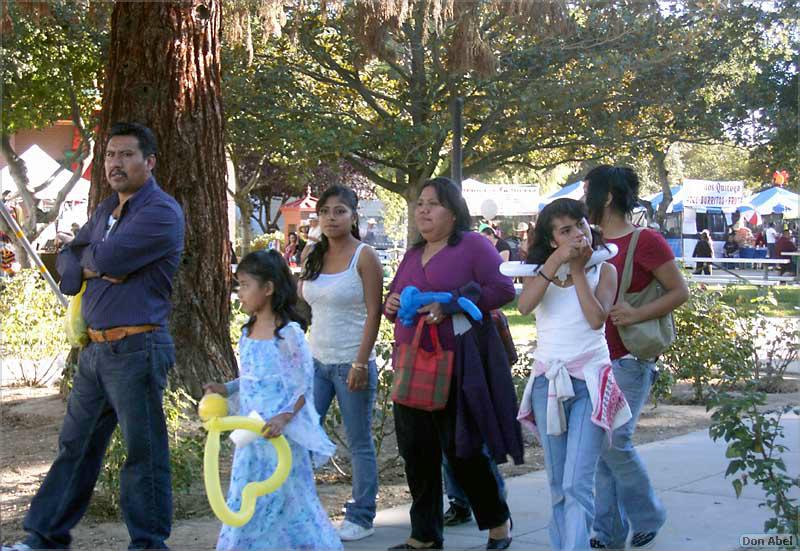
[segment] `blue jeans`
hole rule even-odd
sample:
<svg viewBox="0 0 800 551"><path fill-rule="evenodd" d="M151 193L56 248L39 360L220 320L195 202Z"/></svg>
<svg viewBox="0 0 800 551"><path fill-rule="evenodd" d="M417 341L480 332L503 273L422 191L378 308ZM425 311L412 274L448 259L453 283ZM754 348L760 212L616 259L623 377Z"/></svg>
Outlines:
<svg viewBox="0 0 800 551"><path fill-rule="evenodd" d="M323 364L315 359L314 396L315 406L323 422L334 396L336 397L340 408L351 457L352 471L352 500L345 505L345 519L365 528L371 528L376 512L376 497L378 486L376 454L372 434L372 420L377 384L377 368L374 360L369 362L368 367L369 382L367 389L359 391L350 391L346 385L351 364Z"/></svg>
<svg viewBox="0 0 800 551"><path fill-rule="evenodd" d="M666 511L655 493L644 464L632 442L632 436L642 409L648 398L655 374L655 363L634 359L620 359L612 362L615 380L623 392L632 412L632 418L613 432L611 446L604 449L599 462L596 480L596 513L594 528L597 538L611 548L623 548L631 528L635 532L657 532L666 521Z"/></svg>
<svg viewBox="0 0 800 551"><path fill-rule="evenodd" d="M120 503L130 537L129 549L164 549L171 530L172 502L168 438L162 402L168 372L176 358L171 337L165 330L135 335L111 343L90 343L81 353L59 439L59 453L33 500L22 525L29 535L24 542L35 549L67 549L71 542L70 530L80 521L89 503L111 435L118 423L127 447L127 459L120 473Z"/></svg>
<svg viewBox="0 0 800 551"><path fill-rule="evenodd" d="M471 510L471 506L468 498L465 492L456 479L452 467L447 460L446 455L442 454L442 468L445 490L449 501L453 504L464 509ZM507 497L504 479L500 473L496 463L490 456L487 446L484 444L482 452L489 460L490 467L497 483L500 494Z"/></svg>
<svg viewBox="0 0 800 551"><path fill-rule="evenodd" d="M605 432L591 421L592 405L585 381L571 378L575 396L564 402L564 408L567 420L567 431L557 436L547 435L547 405L548 381L545 376L539 376L534 379L533 396L533 408L536 421L541 437L552 502L552 514L549 526L549 536L551 547L557 550L590 549L589 538L594 512L594 501L593 492L596 467L605 438Z"/></svg>

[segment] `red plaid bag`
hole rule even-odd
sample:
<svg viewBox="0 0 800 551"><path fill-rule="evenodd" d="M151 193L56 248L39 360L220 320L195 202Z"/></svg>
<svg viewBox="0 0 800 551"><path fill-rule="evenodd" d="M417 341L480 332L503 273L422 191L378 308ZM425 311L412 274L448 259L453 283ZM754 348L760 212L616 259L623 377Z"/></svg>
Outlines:
<svg viewBox="0 0 800 551"><path fill-rule="evenodd" d="M405 406L426 411L443 410L447 404L453 371L454 352L443 350L440 344L437 325L428 325L433 345L433 351L427 351L419 346L426 318L421 317L411 344L400 344L396 358L392 397L393 401Z"/></svg>

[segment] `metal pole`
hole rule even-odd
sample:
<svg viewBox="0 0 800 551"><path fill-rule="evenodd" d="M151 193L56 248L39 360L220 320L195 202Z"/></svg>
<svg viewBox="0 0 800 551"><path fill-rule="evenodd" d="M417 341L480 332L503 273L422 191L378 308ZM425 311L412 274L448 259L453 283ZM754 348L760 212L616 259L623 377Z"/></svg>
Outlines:
<svg viewBox="0 0 800 551"><path fill-rule="evenodd" d="M463 160L462 155L463 119L463 108L464 100L460 97L455 97L452 105L453 127L453 138L451 168L451 177L458 187L461 188L462 180L462 164Z"/></svg>
<svg viewBox="0 0 800 551"><path fill-rule="evenodd" d="M29 242L21 228L8 209L3 201L0 201L0 214L20 242L22 243L23 247L32 259L58 299L65 308L68 306L68 301L49 272L30 242Z"/></svg>

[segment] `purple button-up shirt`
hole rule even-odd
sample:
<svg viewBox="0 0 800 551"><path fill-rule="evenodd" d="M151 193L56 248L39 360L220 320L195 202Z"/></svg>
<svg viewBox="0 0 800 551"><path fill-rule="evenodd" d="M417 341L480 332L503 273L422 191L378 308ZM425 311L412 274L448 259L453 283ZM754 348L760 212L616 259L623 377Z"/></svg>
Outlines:
<svg viewBox="0 0 800 551"><path fill-rule="evenodd" d="M82 313L89 327L96 329L105 329L122 326L149 325L166 326L171 308L172 281L177 270L184 243L184 216L181 208L173 198L162 190L152 177L123 206L120 217L108 232L109 217L119 204L118 194L114 194L99 205L88 222L78 233L74 240L60 252L57 261L57 268L62 277L60 287L66 295L78 294L83 281L83 267L106 276L125 279L123 283L115 284L101 278L89 279L82 300Z"/></svg>

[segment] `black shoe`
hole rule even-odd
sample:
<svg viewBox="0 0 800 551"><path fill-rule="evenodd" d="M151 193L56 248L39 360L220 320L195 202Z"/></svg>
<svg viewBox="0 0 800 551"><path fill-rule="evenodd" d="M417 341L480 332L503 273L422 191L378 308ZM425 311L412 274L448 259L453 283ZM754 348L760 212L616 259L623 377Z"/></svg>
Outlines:
<svg viewBox="0 0 800 551"><path fill-rule="evenodd" d="M432 550L443 550L443 542L432 542L429 546L419 547L415 547L408 543L409 542L405 542L391 547L386 551L399 550L417 550L421 549Z"/></svg>
<svg viewBox="0 0 800 551"><path fill-rule="evenodd" d="M502 549L506 549L510 547L513 538L509 535L509 537L497 539L489 538L486 547L487 550Z"/></svg>
<svg viewBox="0 0 800 551"><path fill-rule="evenodd" d="M506 549L510 547L512 540L513 520L509 515L509 529L507 537L498 539L494 539L490 537L487 543L486 550L494 549Z"/></svg>
<svg viewBox="0 0 800 551"><path fill-rule="evenodd" d="M593 549L607 549L607 546L595 538L591 538L590 541L590 547Z"/></svg>
<svg viewBox="0 0 800 551"><path fill-rule="evenodd" d="M631 549L646 549L651 547L654 545L654 541L657 535L657 532L637 532L633 534L631 542Z"/></svg>
<svg viewBox="0 0 800 551"><path fill-rule="evenodd" d="M472 515L470 509L462 507L452 502L444 515L444 526L456 526L472 521Z"/></svg>

